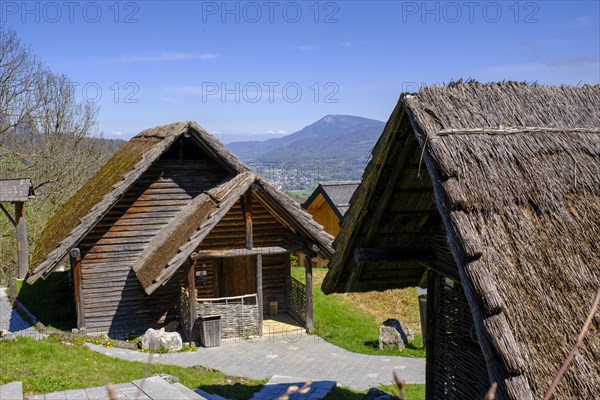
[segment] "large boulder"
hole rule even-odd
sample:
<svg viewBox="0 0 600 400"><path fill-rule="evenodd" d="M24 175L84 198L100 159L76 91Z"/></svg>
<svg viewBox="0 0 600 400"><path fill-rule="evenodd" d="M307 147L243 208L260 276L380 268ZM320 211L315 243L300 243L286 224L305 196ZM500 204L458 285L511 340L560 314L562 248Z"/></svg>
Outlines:
<svg viewBox="0 0 600 400"><path fill-rule="evenodd" d="M406 345L414 340L414 332L407 326L396 319L389 319L384 321L380 327L379 344L380 349L392 348L392 349L397 347L401 351Z"/></svg>
<svg viewBox="0 0 600 400"><path fill-rule="evenodd" d="M175 332L167 332L163 329L157 330L150 328L144 334L141 341L142 349L153 351L160 351L161 349L165 349L170 352L178 351L182 349L182 339L179 333Z"/></svg>

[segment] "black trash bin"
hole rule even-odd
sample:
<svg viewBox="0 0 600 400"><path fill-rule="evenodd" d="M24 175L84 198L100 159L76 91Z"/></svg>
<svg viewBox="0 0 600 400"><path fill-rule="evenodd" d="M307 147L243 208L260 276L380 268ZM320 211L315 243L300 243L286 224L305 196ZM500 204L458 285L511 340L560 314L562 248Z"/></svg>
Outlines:
<svg viewBox="0 0 600 400"><path fill-rule="evenodd" d="M200 340L201 344L205 347L213 347L220 346L222 334L221 315L209 315L205 316L201 316L199 319Z"/></svg>

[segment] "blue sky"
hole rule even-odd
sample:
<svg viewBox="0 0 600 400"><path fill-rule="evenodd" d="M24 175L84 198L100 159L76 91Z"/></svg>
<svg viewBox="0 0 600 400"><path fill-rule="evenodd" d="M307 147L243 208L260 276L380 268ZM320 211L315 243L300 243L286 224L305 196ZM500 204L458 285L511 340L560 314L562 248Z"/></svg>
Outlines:
<svg viewBox="0 0 600 400"><path fill-rule="evenodd" d="M423 84L439 84L464 77L484 81L513 80L555 84L600 83L600 2L552 1L459 1L455 2L387 1L259 1L255 2L169 1L1 1L0 22L13 29L53 71L65 73L76 83L79 96L100 104L99 127L105 137L127 139L146 128L177 120L194 120L226 142L232 139L266 137L294 132L328 114L350 114L386 121L402 91L415 91Z"/></svg>

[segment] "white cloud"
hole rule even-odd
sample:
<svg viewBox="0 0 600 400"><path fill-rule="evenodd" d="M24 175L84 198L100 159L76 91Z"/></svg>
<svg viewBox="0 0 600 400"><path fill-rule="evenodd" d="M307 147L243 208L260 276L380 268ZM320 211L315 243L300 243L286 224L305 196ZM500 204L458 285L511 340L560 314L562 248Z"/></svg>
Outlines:
<svg viewBox="0 0 600 400"><path fill-rule="evenodd" d="M593 25L593 20L591 16L584 16L574 19L572 19L568 21L568 25L574 27L588 27Z"/></svg>
<svg viewBox="0 0 600 400"><path fill-rule="evenodd" d="M278 130L277 133L280 134L287 134L288 132L284 130Z"/></svg>
<svg viewBox="0 0 600 400"><path fill-rule="evenodd" d="M346 41L342 42L342 46L347 47L352 47L356 45L366 45L370 44L370 42L366 40L360 40L358 41Z"/></svg>
<svg viewBox="0 0 600 400"><path fill-rule="evenodd" d="M275 134L276 132L272 130L268 130L270 131L267 131L264 133L269 134Z"/></svg>
<svg viewBox="0 0 600 400"><path fill-rule="evenodd" d="M310 51L315 50L319 47L312 45L310 45L306 44L308 45L290 46L290 48L294 50L305 51Z"/></svg>
<svg viewBox="0 0 600 400"><path fill-rule="evenodd" d="M123 134L123 132L119 131L115 131L110 133L112 134L110 135L121 137Z"/></svg>
<svg viewBox="0 0 600 400"><path fill-rule="evenodd" d="M207 60L212 60L218 58L218 54L211 53L183 52L176 51L172 52L152 52L140 54L121 55L117 57L92 59L88 63L97 64L121 64L125 63L148 62L173 61Z"/></svg>
<svg viewBox="0 0 600 400"><path fill-rule="evenodd" d="M558 60L554 61L546 64L550 67L562 68L579 67L583 66L587 64L598 64L598 57L575 57L577 58Z"/></svg>

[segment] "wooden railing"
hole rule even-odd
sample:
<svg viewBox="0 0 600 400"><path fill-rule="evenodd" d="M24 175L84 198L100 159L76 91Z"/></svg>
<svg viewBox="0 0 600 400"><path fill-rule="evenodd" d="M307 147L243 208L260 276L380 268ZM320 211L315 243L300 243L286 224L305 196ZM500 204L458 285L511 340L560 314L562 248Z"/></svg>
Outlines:
<svg viewBox="0 0 600 400"><path fill-rule="evenodd" d="M213 315L221 315L222 335L223 339L232 338L241 338L259 335L259 314L258 309L257 294L250 294L241 296L214 298L205 298L197 299L197 309L198 317Z"/></svg>
<svg viewBox="0 0 600 400"><path fill-rule="evenodd" d="M304 325L306 324L306 285L294 278L290 276L287 284L286 297L288 312L296 319Z"/></svg>

